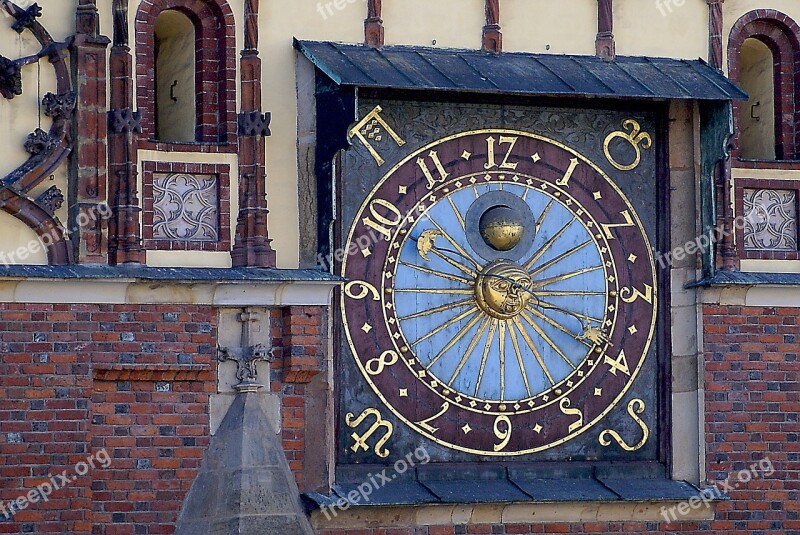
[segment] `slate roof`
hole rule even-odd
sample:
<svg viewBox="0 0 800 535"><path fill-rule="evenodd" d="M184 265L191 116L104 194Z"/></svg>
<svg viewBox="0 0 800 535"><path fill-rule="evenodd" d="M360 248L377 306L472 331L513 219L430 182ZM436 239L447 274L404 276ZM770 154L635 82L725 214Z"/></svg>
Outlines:
<svg viewBox="0 0 800 535"><path fill-rule="evenodd" d="M532 96L561 96L654 99L707 100L746 100L748 95L722 74L701 60L619 56L611 62L593 56L519 53L491 53L478 50L447 49L411 46L386 46L378 48L361 45L330 42L302 41L294 39L294 47L338 85L369 88L388 88L431 91L451 91Z"/></svg>

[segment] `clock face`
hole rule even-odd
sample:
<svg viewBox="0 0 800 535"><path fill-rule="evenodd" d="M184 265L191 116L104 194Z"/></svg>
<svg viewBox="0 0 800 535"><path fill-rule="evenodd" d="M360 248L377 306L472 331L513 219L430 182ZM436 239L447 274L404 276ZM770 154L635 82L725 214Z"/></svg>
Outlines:
<svg viewBox="0 0 800 535"><path fill-rule="evenodd" d="M386 408L410 429L446 448L483 455L504 456L534 453L562 444L593 427L618 404L635 379L646 358L656 322L656 274L648 237L631 202L595 162L563 143L523 130L488 129L466 131L447 136L408 154L382 176L362 204L349 231L347 244L361 244L342 263L342 274L347 280L341 301L346 339L361 375ZM348 414L348 426L356 415Z"/></svg>

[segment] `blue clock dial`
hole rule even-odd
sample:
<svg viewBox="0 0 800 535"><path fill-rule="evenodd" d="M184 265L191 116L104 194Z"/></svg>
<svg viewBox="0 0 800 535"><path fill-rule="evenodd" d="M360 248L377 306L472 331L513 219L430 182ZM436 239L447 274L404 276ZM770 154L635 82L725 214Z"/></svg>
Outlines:
<svg viewBox="0 0 800 535"><path fill-rule="evenodd" d="M561 199L531 183L488 183L473 185L464 179L461 188L447 193L444 198L421 214L403 240L394 280L394 307L404 341L428 373L462 397L476 401L522 402L554 389L574 374L582 362L592 354L592 333L601 333L606 317L608 268L600 251L603 246L577 212L586 215L573 199ZM472 206L499 190L517 199L534 215L532 237L520 261L508 260L502 249L488 262L471 244L465 219Z"/></svg>

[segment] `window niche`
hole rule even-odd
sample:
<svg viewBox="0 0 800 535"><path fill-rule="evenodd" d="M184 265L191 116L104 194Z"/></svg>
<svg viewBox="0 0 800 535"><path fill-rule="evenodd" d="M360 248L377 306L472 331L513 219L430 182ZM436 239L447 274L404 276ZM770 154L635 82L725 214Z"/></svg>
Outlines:
<svg viewBox="0 0 800 535"><path fill-rule="evenodd" d="M743 160L768 161L793 161L800 158L800 101L796 78L800 61L800 27L789 17L777 11L765 9L750 12L741 17L733 26L728 44L729 76L748 92L750 99L746 102L735 103L737 140L735 156Z"/></svg>
<svg viewBox="0 0 800 535"><path fill-rule="evenodd" d="M165 144L183 144L183 150L210 150L197 145L224 145L231 148L236 141L237 131L236 108L236 49L235 36L236 22L227 0L149 0L140 3L136 17L136 83L137 107L141 114L142 137L139 142L139 147L159 150ZM211 150L229 150L220 147Z"/></svg>
<svg viewBox="0 0 800 535"><path fill-rule="evenodd" d="M194 23L184 14L176 10L168 10L161 13L156 20L155 29L155 62L156 108L155 119L156 139L163 141L178 142L192 142L196 140L197 109L195 83L196 77L196 31Z"/></svg>
<svg viewBox="0 0 800 535"><path fill-rule="evenodd" d="M776 160L776 126L775 105L774 56L769 47L758 39L747 38L740 49L740 69L739 82L751 99L741 108L739 117L740 125L740 154L743 159Z"/></svg>

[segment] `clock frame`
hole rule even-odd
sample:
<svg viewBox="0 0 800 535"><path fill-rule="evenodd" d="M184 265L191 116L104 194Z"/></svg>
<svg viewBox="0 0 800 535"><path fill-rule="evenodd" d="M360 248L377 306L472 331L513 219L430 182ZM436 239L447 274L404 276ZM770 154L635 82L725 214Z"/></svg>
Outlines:
<svg viewBox="0 0 800 535"><path fill-rule="evenodd" d="M619 452L639 452L635 459L659 457L658 430L658 397L639 394L655 387L658 364L654 361L638 391L630 391L646 362L659 360L655 350L659 289L651 243L655 237L655 219L642 223L635 205L615 182L623 176L651 174L653 198L656 192L652 118L623 119L621 114L605 113L609 131L593 152L581 144L531 128L500 126L455 131L442 136L418 136L415 149L404 144L408 129L383 113L391 155L378 166L375 146L354 146L341 164L344 188L350 170L375 168L358 188L368 192L351 208L341 235L342 247L351 249L339 268L347 281L339 302L343 322L340 358L350 366L342 381L359 385L341 397L340 450L344 462L379 462L422 441L439 453L439 460L509 459L550 460L584 455L587 460L604 457L595 453L616 450L609 458L620 459ZM536 290L555 293L559 287L542 288L542 275L559 264L555 256L540 255L527 267L534 289L522 313L493 315L480 296L482 273L494 277L491 265L525 266L562 227L541 217L548 204L575 218L575 226L591 239L575 244L593 253L604 287L590 289L603 312L583 322L555 309L564 307L548 293L549 310L530 306L530 300L544 301ZM479 251L481 243L488 245L476 224L487 211L511 204L502 195L515 197L531 209L516 222L533 229L523 249ZM416 311L396 296L413 293L414 285L402 282L404 269L446 281L442 286L422 290L455 290L449 303L428 301ZM453 358L439 351L460 334L455 346L463 369L476 368L479 379L460 383L430 366ZM519 395L521 361L547 378L546 387L527 385L525 395ZM586 349L580 356L547 343L560 328ZM649 147L617 143L634 137L623 121L632 120L649 140ZM420 336L438 330L439 345L418 350ZM568 372L544 373L554 357L571 366ZM457 215L446 223L434 222L428 215L446 209ZM500 380L489 363L504 361L513 363ZM497 385L493 392L481 391L481 377L491 378ZM615 164L639 158L636 166L622 172ZM517 393L503 394L501 384L515 381ZM362 236L371 236L369 246L352 249ZM426 318L410 335L408 322ZM392 109L383 100L371 111ZM468 212L485 200L476 217ZM432 268L431 257L440 264Z"/></svg>

